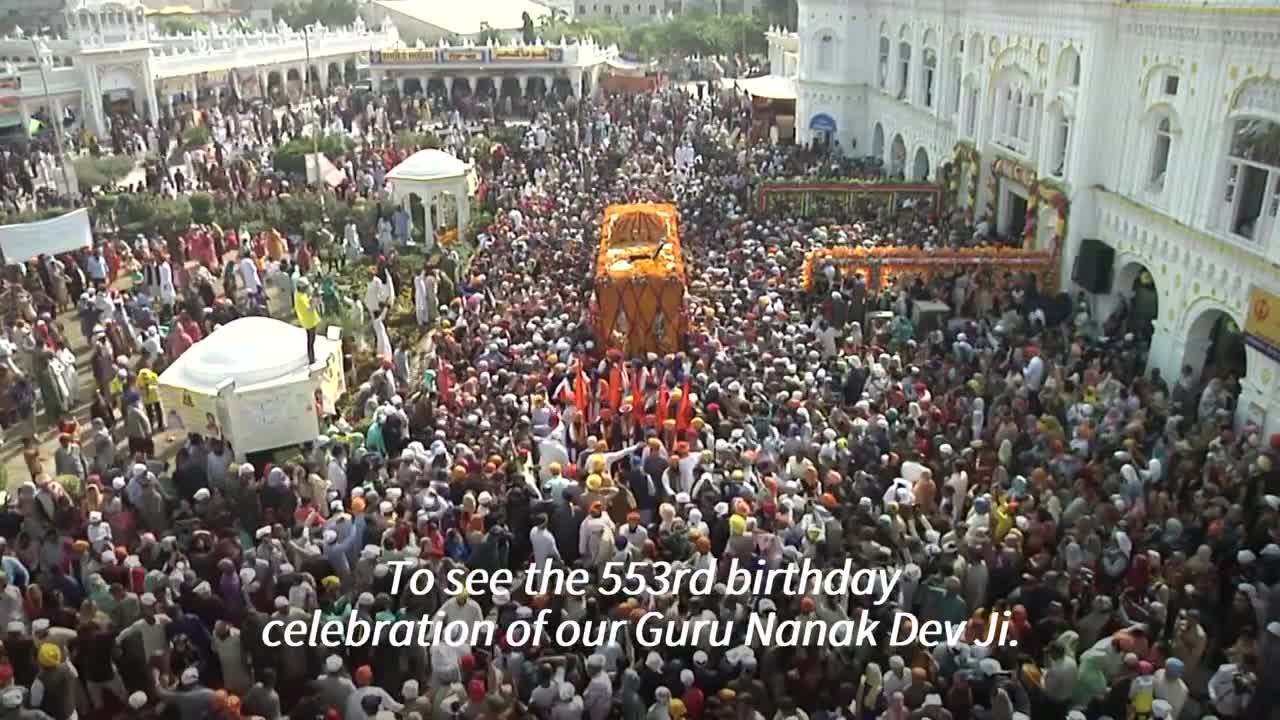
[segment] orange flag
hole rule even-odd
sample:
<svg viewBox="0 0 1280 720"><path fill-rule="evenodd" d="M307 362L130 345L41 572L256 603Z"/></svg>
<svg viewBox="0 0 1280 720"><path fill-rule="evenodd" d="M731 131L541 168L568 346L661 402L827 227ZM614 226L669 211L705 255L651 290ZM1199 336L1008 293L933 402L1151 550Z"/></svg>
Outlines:
<svg viewBox="0 0 1280 720"><path fill-rule="evenodd" d="M576 362L576 371L573 389L574 399L574 403L582 417L586 420L589 403L589 385L586 377L583 371L581 361Z"/></svg>
<svg viewBox="0 0 1280 720"><path fill-rule="evenodd" d="M616 413L621 405L623 390L623 371L620 363L613 363L610 372L609 384L610 394L608 401L610 408Z"/></svg>
<svg viewBox="0 0 1280 720"><path fill-rule="evenodd" d="M643 381L645 376L643 370L637 370L636 376L633 380L632 393L632 412L638 421L644 414Z"/></svg>
<svg viewBox="0 0 1280 720"><path fill-rule="evenodd" d="M683 433L687 427L692 418L692 409L690 399L690 381L687 376L683 382L682 391L682 395L678 409L676 419L678 432Z"/></svg>

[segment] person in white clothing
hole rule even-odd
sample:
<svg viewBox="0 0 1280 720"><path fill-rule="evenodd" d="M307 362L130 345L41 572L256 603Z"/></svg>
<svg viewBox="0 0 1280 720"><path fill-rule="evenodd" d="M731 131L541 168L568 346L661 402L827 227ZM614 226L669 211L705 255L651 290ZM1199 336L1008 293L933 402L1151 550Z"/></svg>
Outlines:
<svg viewBox="0 0 1280 720"><path fill-rule="evenodd" d="M543 566L552 558L558 562L564 562L557 546L555 536L547 527L547 519L544 514L537 517L537 524L530 530L530 541L536 566Z"/></svg>
<svg viewBox="0 0 1280 720"><path fill-rule="evenodd" d="M263 284L256 265L250 253L245 252L239 263L239 271L246 295L251 301L256 302L262 299L263 291Z"/></svg>
<svg viewBox="0 0 1280 720"><path fill-rule="evenodd" d="M172 266L168 260L164 260L158 265L158 270L160 301L166 312L171 312L177 298L177 293L174 281Z"/></svg>
<svg viewBox="0 0 1280 720"><path fill-rule="evenodd" d="M1032 349L1027 350L1031 356L1024 367L1023 374L1024 381L1027 389L1034 392L1038 392L1044 380L1045 370L1044 362L1039 353Z"/></svg>

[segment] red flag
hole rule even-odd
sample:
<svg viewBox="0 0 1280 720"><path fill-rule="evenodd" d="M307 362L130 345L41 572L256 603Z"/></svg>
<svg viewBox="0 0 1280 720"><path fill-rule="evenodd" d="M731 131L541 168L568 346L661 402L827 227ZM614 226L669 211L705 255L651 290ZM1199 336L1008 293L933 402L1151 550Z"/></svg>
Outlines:
<svg viewBox="0 0 1280 720"><path fill-rule="evenodd" d="M656 423L660 431L664 427L669 405L669 392L664 378L659 390L658 395L656 413Z"/></svg>
<svg viewBox="0 0 1280 720"><path fill-rule="evenodd" d="M586 420L589 401L589 385L582 368L581 361L576 362L576 371L573 388L574 398L574 403L583 419Z"/></svg>
<svg viewBox="0 0 1280 720"><path fill-rule="evenodd" d="M447 405L450 398L450 393L452 386L452 377L450 368L444 362L442 358L438 360L437 386L439 395Z"/></svg>
<svg viewBox="0 0 1280 720"><path fill-rule="evenodd" d="M616 413L621 405L623 390L623 372L620 363L614 363L610 371L609 383L610 395L608 402L611 409Z"/></svg>
<svg viewBox="0 0 1280 720"><path fill-rule="evenodd" d="M638 370L633 381L632 392L632 413L638 420L644 416L644 410L643 383L645 376L643 370Z"/></svg>
<svg viewBox="0 0 1280 720"><path fill-rule="evenodd" d="M676 423L677 421L677 431L683 433L687 427L692 418L692 409L690 399L690 381L687 376L683 383L681 400L677 412Z"/></svg>

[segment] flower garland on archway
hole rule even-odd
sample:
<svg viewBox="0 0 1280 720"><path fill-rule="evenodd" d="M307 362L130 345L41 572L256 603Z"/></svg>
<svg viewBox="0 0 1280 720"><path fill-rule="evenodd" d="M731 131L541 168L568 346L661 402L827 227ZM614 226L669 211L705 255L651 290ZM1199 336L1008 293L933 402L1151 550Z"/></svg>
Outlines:
<svg viewBox="0 0 1280 720"><path fill-rule="evenodd" d="M1053 205L1057 213L1050 249L1051 264L1047 272L1055 287L1058 276L1062 249L1066 237L1069 211L1069 201L1066 194L1057 184L1047 180L1037 180L1032 186L1028 195L1027 209L1024 230L1024 248L1030 250L1035 248L1038 226L1039 205L1042 200Z"/></svg>
<svg viewBox="0 0 1280 720"><path fill-rule="evenodd" d="M965 217L972 222L974 215L978 192L978 180L980 173L980 161L978 152L974 146L966 142L957 142L954 151L954 164L956 171L949 180L948 192L951 196L956 198L957 202L963 202ZM961 178L967 173L964 196L960 195L960 186Z"/></svg>
<svg viewBox="0 0 1280 720"><path fill-rule="evenodd" d="M1038 213L1041 200L1052 204L1057 213L1052 240L1054 254L1060 251L1066 235L1069 210L1069 201L1066 195L1058 185L1048 180L1037 180L1028 193L1027 209L1024 227L1024 248L1030 249L1034 248L1038 230Z"/></svg>

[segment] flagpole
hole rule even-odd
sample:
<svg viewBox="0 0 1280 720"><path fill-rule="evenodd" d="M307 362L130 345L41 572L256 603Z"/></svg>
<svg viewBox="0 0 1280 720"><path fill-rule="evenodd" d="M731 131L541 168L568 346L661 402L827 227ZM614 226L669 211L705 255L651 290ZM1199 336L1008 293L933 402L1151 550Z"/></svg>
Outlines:
<svg viewBox="0 0 1280 720"><path fill-rule="evenodd" d="M57 149L59 165L62 171L64 187L67 196L72 194L71 182L67 172L66 156L62 134L63 130L63 121L61 117L54 118L54 113L45 65L45 58L49 55L47 45L42 48L38 38L34 35L31 39L41 77L43 88L43 99L53 125L56 149ZM29 135L30 130L28 126L27 130Z"/></svg>

